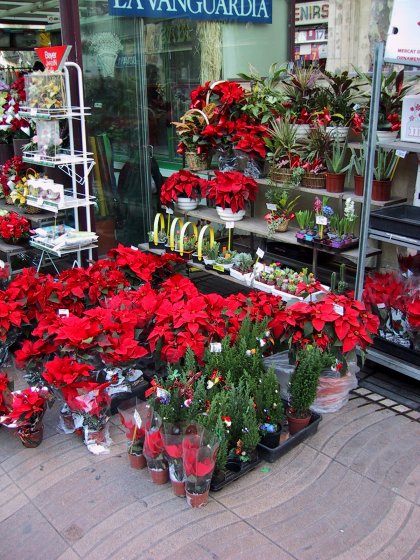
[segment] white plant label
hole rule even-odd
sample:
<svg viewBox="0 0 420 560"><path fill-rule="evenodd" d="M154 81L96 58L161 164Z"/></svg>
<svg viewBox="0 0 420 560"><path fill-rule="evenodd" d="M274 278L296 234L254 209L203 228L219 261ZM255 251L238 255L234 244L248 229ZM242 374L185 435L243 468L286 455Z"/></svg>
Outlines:
<svg viewBox="0 0 420 560"><path fill-rule="evenodd" d="M40 155L34 155L34 161L41 161L41 159Z"/></svg>
<svg viewBox="0 0 420 560"><path fill-rule="evenodd" d="M336 304L335 303L333 307L334 309L334 310L338 315L343 316L344 314L344 307L340 305Z"/></svg>
<svg viewBox="0 0 420 560"><path fill-rule="evenodd" d="M277 206L276 204L268 203L266 205L267 209L271 211L275 211L277 210Z"/></svg>
<svg viewBox="0 0 420 560"><path fill-rule="evenodd" d="M265 253L261 248L258 248L256 252L256 254L259 258L263 258Z"/></svg>
<svg viewBox="0 0 420 560"><path fill-rule="evenodd" d="M228 222L225 223L225 228L228 229L234 229L234 227L235 223L232 221Z"/></svg>
<svg viewBox="0 0 420 560"><path fill-rule="evenodd" d="M58 315L61 317L69 317L70 311L69 313L69 309L59 309L58 311Z"/></svg>
<svg viewBox="0 0 420 560"><path fill-rule="evenodd" d="M386 306L386 304L384 303L378 303L377 305L378 309L384 309Z"/></svg>
<svg viewBox="0 0 420 560"><path fill-rule="evenodd" d="M321 225L326 225L328 224L328 220L326 216L316 216L316 224Z"/></svg>
<svg viewBox="0 0 420 560"><path fill-rule="evenodd" d="M32 108L30 111L30 115L33 116L37 114L37 110L36 108Z"/></svg>
<svg viewBox="0 0 420 560"><path fill-rule="evenodd" d="M407 151L401 150L396 150L395 153L397 157L401 158L405 158L405 157L407 153Z"/></svg>
<svg viewBox="0 0 420 560"><path fill-rule="evenodd" d="M142 420L140 415L138 411L135 408L134 413L134 420L136 424L137 428L139 428L139 430L142 426Z"/></svg>
<svg viewBox="0 0 420 560"><path fill-rule="evenodd" d="M39 197L37 200L37 204L41 206L43 206L44 202L43 198Z"/></svg>
<svg viewBox="0 0 420 560"><path fill-rule="evenodd" d="M174 214L174 210L170 208L166 207L165 210L166 214L169 214L170 215Z"/></svg>
<svg viewBox="0 0 420 560"><path fill-rule="evenodd" d="M210 343L210 352L215 353L221 353L222 349L221 343L220 342L216 342L214 343Z"/></svg>
<svg viewBox="0 0 420 560"><path fill-rule="evenodd" d="M0 260L0 268L3 268L1 269L5 268L5 262L2 260Z"/></svg>
<svg viewBox="0 0 420 560"><path fill-rule="evenodd" d="M139 250L139 248L133 245L131 245L131 249L137 251Z"/></svg>

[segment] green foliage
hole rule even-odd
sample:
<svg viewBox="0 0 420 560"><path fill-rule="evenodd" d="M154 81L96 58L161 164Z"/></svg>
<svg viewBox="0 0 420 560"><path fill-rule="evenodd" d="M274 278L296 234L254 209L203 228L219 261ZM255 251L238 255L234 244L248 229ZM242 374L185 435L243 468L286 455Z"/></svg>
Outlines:
<svg viewBox="0 0 420 560"><path fill-rule="evenodd" d="M252 398L248 398L248 405L246 408L242 417L242 432L241 439L243 443L243 448L247 453L247 454L255 450L257 445L260 441L259 424L257 418L253 400Z"/></svg>
<svg viewBox="0 0 420 560"><path fill-rule="evenodd" d="M399 159L394 150L389 151L381 147L377 147L376 152L376 160L374 168L374 178L377 180L388 180L392 179L393 175Z"/></svg>
<svg viewBox="0 0 420 560"><path fill-rule="evenodd" d="M360 176L364 176L365 172L366 160L367 148L367 144L364 142L358 149L358 154L356 148L352 147L350 148L352 153L350 164L353 169L354 167L355 174Z"/></svg>
<svg viewBox="0 0 420 560"><path fill-rule="evenodd" d="M266 198L268 202L276 205L277 209L276 213L283 215L283 214L287 217L292 213L298 202L300 198L300 195L296 196L292 198L290 190L284 188L282 189L274 186L267 190L266 194Z"/></svg>
<svg viewBox="0 0 420 560"><path fill-rule="evenodd" d="M291 123L289 118L285 118L280 120L271 120L268 129L269 136L265 140L265 142L270 151L270 158L274 162L284 159L287 159L290 167L292 156L299 154L299 144L297 141L296 136L297 132L295 126Z"/></svg>
<svg viewBox="0 0 420 560"><path fill-rule="evenodd" d="M308 345L306 348L298 352L297 357L295 370L292 375L290 381L290 399L292 408L297 416L304 416L308 411L316 396L319 377L322 370L332 365L335 360L329 353L322 353L318 347Z"/></svg>
<svg viewBox="0 0 420 560"><path fill-rule="evenodd" d="M228 455L228 435L226 432L226 427L220 416L217 419L215 426L215 433L218 438L219 442L219 447L217 456L216 461L216 470L220 470L224 469L227 461Z"/></svg>
<svg viewBox="0 0 420 560"><path fill-rule="evenodd" d="M305 209L307 210L300 210L295 213L295 218L297 222L299 227L301 230L305 230L314 226L315 222L314 220L315 220L314 214L311 210Z"/></svg>
<svg viewBox="0 0 420 560"><path fill-rule="evenodd" d="M331 154L326 154L326 161L327 167L329 172L338 174L340 173L344 173L350 168L350 164L345 165L348 147L347 142L341 143L339 139L337 135L333 140Z"/></svg>
<svg viewBox="0 0 420 560"><path fill-rule="evenodd" d="M326 158L332 151L332 140L330 136L322 126L317 125L311 128L309 132L307 141L304 147L304 157L311 162L318 160L325 162Z"/></svg>
<svg viewBox="0 0 420 560"><path fill-rule="evenodd" d="M213 245L210 245L210 241L206 240L203 243L202 250L202 254L207 258L210 260L216 260L220 250L220 243L218 242L214 242Z"/></svg>
<svg viewBox="0 0 420 560"><path fill-rule="evenodd" d="M239 253L236 255L235 262L235 268L236 268L242 273L247 273L251 271L253 267L253 263L254 264L252 255L248 253Z"/></svg>
<svg viewBox="0 0 420 560"><path fill-rule="evenodd" d="M283 404L281 399L278 380L273 368L270 368L268 371L263 373L256 386L255 397L256 408L259 425L265 423L270 423L279 427L284 416Z"/></svg>

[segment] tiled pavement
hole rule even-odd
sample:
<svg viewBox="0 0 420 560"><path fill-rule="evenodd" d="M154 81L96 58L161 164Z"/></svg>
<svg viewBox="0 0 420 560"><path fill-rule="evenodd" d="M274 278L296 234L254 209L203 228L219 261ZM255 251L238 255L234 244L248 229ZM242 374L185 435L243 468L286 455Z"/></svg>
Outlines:
<svg viewBox="0 0 420 560"><path fill-rule="evenodd" d="M110 426L113 443L110 455L92 456L77 436L56 433L57 414L53 409L47 413L45 439L38 449L26 449L4 428L0 428L0 559L23 560L129 559L214 560L246 559L283 560L416 560L420 558L420 413L361 387L340 412L324 416L317 433L275 463L266 463L222 491L212 494L208 506L201 510L191 510L183 499L174 497L169 486L160 487L152 484L146 471L135 471L129 468L125 452L125 437L116 417L112 418Z"/></svg>

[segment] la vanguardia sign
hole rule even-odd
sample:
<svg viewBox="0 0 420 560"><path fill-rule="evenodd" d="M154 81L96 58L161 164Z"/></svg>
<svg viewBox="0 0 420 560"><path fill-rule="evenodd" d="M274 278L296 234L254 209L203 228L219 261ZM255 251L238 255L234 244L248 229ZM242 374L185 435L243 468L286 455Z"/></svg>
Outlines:
<svg viewBox="0 0 420 560"><path fill-rule="evenodd" d="M262 23L267 24L272 23L272 0L109 0L109 15L131 17L129 16L159 18L179 18L201 20L223 20L228 21Z"/></svg>

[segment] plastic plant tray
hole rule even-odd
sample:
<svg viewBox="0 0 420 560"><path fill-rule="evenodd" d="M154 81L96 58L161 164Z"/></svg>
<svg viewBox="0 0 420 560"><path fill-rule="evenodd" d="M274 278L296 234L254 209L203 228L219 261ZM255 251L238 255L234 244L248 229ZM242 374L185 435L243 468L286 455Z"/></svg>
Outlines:
<svg viewBox="0 0 420 560"><path fill-rule="evenodd" d="M261 459L262 458L258 457L253 460L247 463L242 463L241 470L237 472L228 470L223 471L224 473L224 479L218 479L214 474L211 482L210 487L210 491L214 492L218 491L222 489L231 483L245 475L249 472L257 467L261 463Z"/></svg>
<svg viewBox="0 0 420 560"><path fill-rule="evenodd" d="M405 205L396 205L373 211L370 216L370 228L401 236L420 240L420 207Z"/></svg>
<svg viewBox="0 0 420 560"><path fill-rule="evenodd" d="M311 420L309 425L290 437L276 448L270 448L260 443L257 446L258 453L261 458L270 463L274 462L296 446L312 434L316 433L319 424L322 418L323 417L319 414L312 412Z"/></svg>

